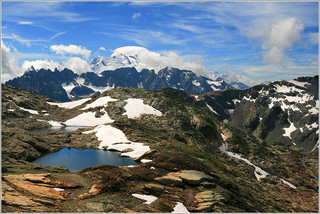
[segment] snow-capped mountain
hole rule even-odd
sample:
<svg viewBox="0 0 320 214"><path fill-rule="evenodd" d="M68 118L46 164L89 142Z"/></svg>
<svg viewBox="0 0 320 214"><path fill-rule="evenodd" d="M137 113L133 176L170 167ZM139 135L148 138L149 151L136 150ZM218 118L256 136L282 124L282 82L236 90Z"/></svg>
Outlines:
<svg viewBox="0 0 320 214"><path fill-rule="evenodd" d="M223 75L213 72L201 65L183 61L179 56L172 52L165 55L150 51L142 47L128 46L116 49L110 57L99 56L92 60L89 66L85 66L87 72L82 73L71 69L62 64L53 70L48 68L35 69L34 67L30 67L25 74L12 80L7 81L6 84L26 89L34 93L47 96L50 98L61 101L67 101L74 100L85 97L117 87L136 87L154 90L165 88L170 88L181 89L193 94L199 95L207 92L235 88L229 83L224 80ZM246 88L247 86L241 83L237 82L235 84L236 88ZM200 74L206 74L210 73L211 79Z"/></svg>
<svg viewBox="0 0 320 214"><path fill-rule="evenodd" d="M196 105L206 110L230 125L240 127L252 133L269 144L281 144L298 146L310 150L314 150L319 142L319 125L318 121L319 107L318 80L318 76L313 77L303 77L290 81L282 81L266 82L245 90L236 90L216 91L197 97L194 101Z"/></svg>

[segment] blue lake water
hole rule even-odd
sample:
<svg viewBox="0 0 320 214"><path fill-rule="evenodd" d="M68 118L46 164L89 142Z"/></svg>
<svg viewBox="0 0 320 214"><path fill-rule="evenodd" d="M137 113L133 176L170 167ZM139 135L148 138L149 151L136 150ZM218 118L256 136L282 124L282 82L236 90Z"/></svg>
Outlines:
<svg viewBox="0 0 320 214"><path fill-rule="evenodd" d="M38 133L42 133L46 131L53 130L58 130L66 132L70 132L75 131L80 128L85 128L82 126L68 126L64 127L53 127L41 129L33 130L32 132Z"/></svg>
<svg viewBox="0 0 320 214"><path fill-rule="evenodd" d="M97 150L81 150L64 148L58 152L48 154L32 162L35 163L46 166L51 166L60 165L65 166L68 170L72 172L76 172L88 167L92 167L93 166L102 164L122 166L138 165L132 158L124 157L120 157L121 152L116 152Z"/></svg>

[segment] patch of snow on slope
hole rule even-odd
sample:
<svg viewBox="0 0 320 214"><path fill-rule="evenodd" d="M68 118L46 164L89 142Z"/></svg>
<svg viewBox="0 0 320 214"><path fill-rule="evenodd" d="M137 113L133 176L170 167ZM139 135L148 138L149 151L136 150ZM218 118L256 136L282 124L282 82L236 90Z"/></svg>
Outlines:
<svg viewBox="0 0 320 214"><path fill-rule="evenodd" d="M98 148L102 149L106 147L110 150L116 150L121 152L126 149L131 149L134 151L130 152L122 153L121 156L127 156L133 158L139 157L145 153L146 152L150 151L150 147L145 145L142 143L138 143L129 141L123 132L119 129L115 128L110 125L99 125L94 129L89 131L83 132L83 134L87 134L95 132L98 139L101 142Z"/></svg>
<svg viewBox="0 0 320 214"><path fill-rule="evenodd" d="M291 187L292 188L296 189L296 187L294 185L287 181L283 179L280 179L283 183Z"/></svg>
<svg viewBox="0 0 320 214"><path fill-rule="evenodd" d="M304 91L295 87L292 87L284 85L280 86L281 85L276 85L276 91L279 93L285 93L296 92L300 93Z"/></svg>
<svg viewBox="0 0 320 214"><path fill-rule="evenodd" d="M306 82L301 82L294 80L290 80L292 81L287 81L301 87L306 87L306 85L310 85L310 83Z"/></svg>
<svg viewBox="0 0 320 214"><path fill-rule="evenodd" d="M288 121L290 124L291 125L287 128L284 128L285 134L283 134L283 136L288 137L291 139L292 139L290 135L291 135L291 133L295 131L297 129L292 122L288 119Z"/></svg>
<svg viewBox="0 0 320 214"><path fill-rule="evenodd" d="M83 85L85 81L85 79L78 77L74 80L80 85Z"/></svg>
<svg viewBox="0 0 320 214"><path fill-rule="evenodd" d="M206 103L206 104L210 111L211 111L216 114L220 116L211 106Z"/></svg>
<svg viewBox="0 0 320 214"><path fill-rule="evenodd" d="M64 122L65 125L68 126L94 126L103 124L107 123L111 123L115 121L113 120L112 120L106 112L100 117L95 117L96 112L85 112L81 114L80 114L77 116Z"/></svg>
<svg viewBox="0 0 320 214"><path fill-rule="evenodd" d="M268 173L267 172L263 170L259 167L251 163L248 159L242 158L239 154L230 152L226 150L226 145L223 143L219 148L220 151L230 156L241 160L245 162L250 165L255 167L255 171L254 173L257 179L257 180L261 180L261 179L266 177L266 176L270 174Z"/></svg>
<svg viewBox="0 0 320 214"><path fill-rule="evenodd" d="M171 213L189 213L189 212L186 207L185 207L183 203L179 202L176 202L176 207L175 205L173 212Z"/></svg>
<svg viewBox="0 0 320 214"><path fill-rule="evenodd" d="M235 106L236 104L241 102L241 101L237 99L234 99L232 100L234 104Z"/></svg>
<svg viewBox="0 0 320 214"><path fill-rule="evenodd" d="M92 98L84 98L86 99L82 99L74 101L61 103L47 102L47 103L51 105L55 105L61 108L64 108L71 109L81 105L91 99Z"/></svg>
<svg viewBox="0 0 320 214"><path fill-rule="evenodd" d="M225 140L226 142L226 138L224 134L220 133L224 142Z"/></svg>
<svg viewBox="0 0 320 214"><path fill-rule="evenodd" d="M127 115L129 119L130 118L134 118L138 117L142 114L152 114L158 116L162 116L162 113L158 110L148 105L144 104L142 99L130 98L124 101L128 103L124 106L124 109L127 111L122 115Z"/></svg>
<svg viewBox="0 0 320 214"><path fill-rule="evenodd" d="M154 202L156 199L157 201L157 197L150 195L134 194L131 195L137 198L141 199L145 201L143 204L150 204Z"/></svg>
<svg viewBox="0 0 320 214"><path fill-rule="evenodd" d="M228 109L226 110L230 113L228 114L232 114L234 111L234 109Z"/></svg>
<svg viewBox="0 0 320 214"><path fill-rule="evenodd" d="M201 85L197 80L193 80L192 83L194 85L198 87Z"/></svg>
<svg viewBox="0 0 320 214"><path fill-rule="evenodd" d="M54 121L50 120L52 121L47 121L51 126L56 127L62 127L65 126L60 123L63 123L58 121Z"/></svg>
<svg viewBox="0 0 320 214"><path fill-rule="evenodd" d="M250 102L255 102L256 100L257 99L252 99L250 94L249 97L243 97L243 100L246 100Z"/></svg>
<svg viewBox="0 0 320 214"><path fill-rule="evenodd" d="M68 85L65 83L64 83L61 85L64 90L66 91L67 95L71 100L73 97L70 93L75 86L76 88L76 85L72 84L74 83L71 83Z"/></svg>
<svg viewBox="0 0 320 214"><path fill-rule="evenodd" d="M307 129L311 130L319 127L318 126L318 125L315 121L314 123L310 125L306 125Z"/></svg>
<svg viewBox="0 0 320 214"><path fill-rule="evenodd" d="M107 96L105 97L101 97L96 100L93 102L89 104L85 107L80 110L86 110L90 108L93 108L101 106L106 107L108 106L108 102L113 102L118 100L110 97L111 96Z"/></svg>
<svg viewBox="0 0 320 214"><path fill-rule="evenodd" d="M108 85L104 87L102 86L98 87L100 86L94 86L90 84L88 85L84 85L87 87L91 89L96 92L103 93L105 91L107 91L115 88L115 87L114 83L113 86L110 86Z"/></svg>
<svg viewBox="0 0 320 214"><path fill-rule="evenodd" d="M30 109L26 109L22 107L20 107L18 106L20 110L21 110L31 113L29 114L34 114L35 115L40 114L35 110Z"/></svg>

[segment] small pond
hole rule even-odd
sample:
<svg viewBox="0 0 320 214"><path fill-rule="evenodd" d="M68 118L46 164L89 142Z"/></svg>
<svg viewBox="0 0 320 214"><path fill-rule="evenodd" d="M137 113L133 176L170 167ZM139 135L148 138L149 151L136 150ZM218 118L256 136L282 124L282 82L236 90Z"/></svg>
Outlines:
<svg viewBox="0 0 320 214"><path fill-rule="evenodd" d="M38 129L31 131L37 133L41 133L51 130L59 130L65 132L71 132L75 131L80 128L88 128L85 126L64 126L60 127L51 127L42 129Z"/></svg>
<svg viewBox="0 0 320 214"><path fill-rule="evenodd" d="M102 164L122 166L138 165L132 158L124 157L120 157L121 152L116 152L97 150L78 150L73 148L69 149L65 148L57 152L48 154L44 156L39 158L33 162L42 165L46 166L50 166L61 165L66 167L69 171L73 172L77 172L85 168L90 167Z"/></svg>

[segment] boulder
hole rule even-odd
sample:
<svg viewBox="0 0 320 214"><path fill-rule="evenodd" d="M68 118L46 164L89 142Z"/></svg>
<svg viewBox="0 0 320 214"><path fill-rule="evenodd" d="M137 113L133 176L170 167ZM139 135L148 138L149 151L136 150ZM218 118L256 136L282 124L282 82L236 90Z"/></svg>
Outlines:
<svg viewBox="0 0 320 214"><path fill-rule="evenodd" d="M162 177L156 178L154 179L157 181L162 184L170 186L182 186L183 184L183 183L182 179L177 176L173 173L170 173Z"/></svg>
<svg viewBox="0 0 320 214"><path fill-rule="evenodd" d="M202 182L208 180L212 180L212 177L200 171L194 170L182 170L180 171L175 173L175 177L176 176L180 178L186 183L192 185L198 185Z"/></svg>

